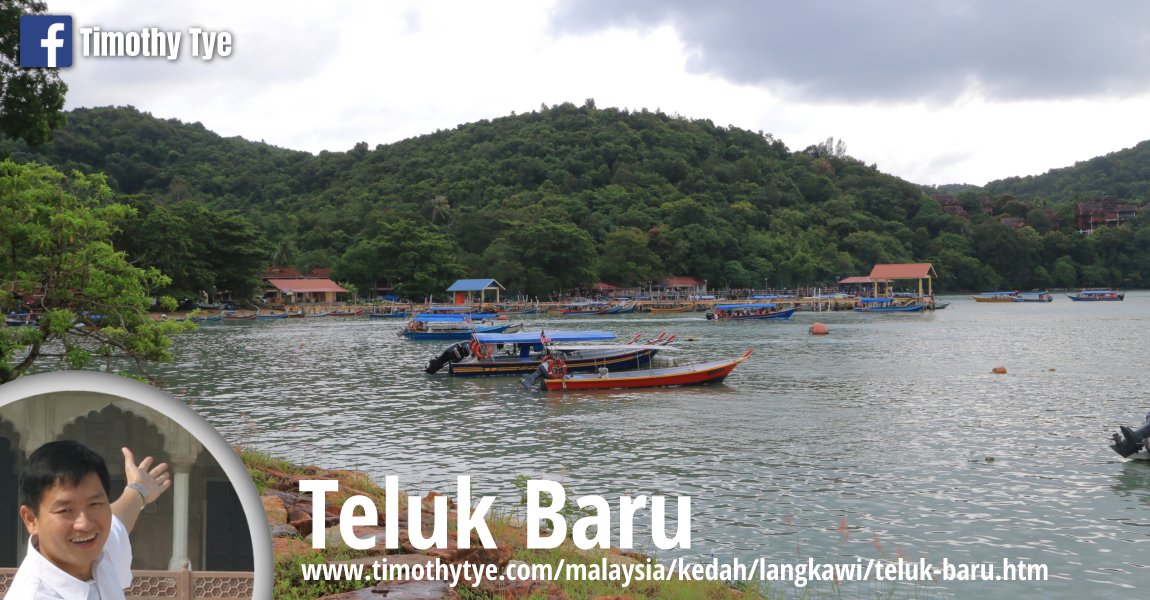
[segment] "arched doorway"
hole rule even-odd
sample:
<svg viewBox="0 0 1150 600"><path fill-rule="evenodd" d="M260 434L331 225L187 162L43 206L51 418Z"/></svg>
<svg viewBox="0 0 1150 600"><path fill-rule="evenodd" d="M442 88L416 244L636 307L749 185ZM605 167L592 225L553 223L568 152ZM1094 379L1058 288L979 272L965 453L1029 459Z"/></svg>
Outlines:
<svg viewBox="0 0 1150 600"><path fill-rule="evenodd" d="M91 411L64 427L63 432L57 439L73 440L84 444L106 459L112 486L112 500L116 499L123 490L126 483L121 447L129 447L138 461L149 455L158 463L171 461L165 449L165 438L148 419L109 404L98 411ZM161 498L147 507L141 515L132 533L133 569L167 569L172 547L172 494L165 494Z"/></svg>

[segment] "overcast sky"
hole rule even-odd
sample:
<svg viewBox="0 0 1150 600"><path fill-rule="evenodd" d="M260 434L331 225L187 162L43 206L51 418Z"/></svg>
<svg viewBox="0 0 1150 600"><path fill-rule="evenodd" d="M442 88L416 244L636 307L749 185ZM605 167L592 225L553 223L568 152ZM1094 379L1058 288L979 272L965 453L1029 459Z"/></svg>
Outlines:
<svg viewBox="0 0 1150 600"><path fill-rule="evenodd" d="M50 13L73 15L75 29L94 26L106 31L136 31L152 27L184 33L179 59L83 57L77 46L74 66L62 73L69 86L67 107L131 105L160 117L202 123L211 131L305 151L344 151L363 140L372 147L470 122L593 97L598 107L645 108L773 134L795 150L832 137L845 140L850 155L915 183L982 183L1002 177L1037 174L1131 146L1150 137L1150 3L1142 1L1000 0L640 0L478 0L345 2L236 0L165 3L148 0L47 0ZM232 34L233 55L209 61L191 57L187 31L192 27Z"/></svg>

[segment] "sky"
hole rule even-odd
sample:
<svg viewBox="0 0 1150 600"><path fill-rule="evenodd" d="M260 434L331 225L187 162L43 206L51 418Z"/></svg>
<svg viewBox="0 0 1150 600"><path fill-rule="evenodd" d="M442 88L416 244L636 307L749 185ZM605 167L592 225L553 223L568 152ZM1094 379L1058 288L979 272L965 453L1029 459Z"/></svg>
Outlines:
<svg viewBox="0 0 1150 600"><path fill-rule="evenodd" d="M66 108L131 105L154 116L198 123L217 133L310 152L345 151L361 141L373 147L474 122L567 102L635 110L645 109L771 134L795 151L833 137L844 141L849 155L918 184L984 183L1005 177L1035 175L1150 140L1150 3L1139 0L1080 1L1064 0L705 0L379 0L375 2L275 0L156 2L149 0L47 0L50 14L72 15L75 27L136 33L149 28L183 32L179 58L83 56L78 33L74 65L61 73L69 88ZM230 34L231 55L207 60L190 55L189 29Z"/></svg>

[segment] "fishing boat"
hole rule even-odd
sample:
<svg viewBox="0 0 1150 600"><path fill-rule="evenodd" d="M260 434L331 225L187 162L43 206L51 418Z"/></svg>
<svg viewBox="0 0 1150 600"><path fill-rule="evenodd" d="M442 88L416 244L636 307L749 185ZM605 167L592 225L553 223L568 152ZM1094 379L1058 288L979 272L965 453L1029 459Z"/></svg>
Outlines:
<svg viewBox="0 0 1150 600"><path fill-rule="evenodd" d="M287 312L282 312L278 313L269 313L265 314L261 313L256 313L255 318L258 320L285 319L289 316Z"/></svg>
<svg viewBox="0 0 1150 600"><path fill-rule="evenodd" d="M1017 291L996 291L992 292L984 292L972 297L976 302L989 303L1002 302L1000 303L1013 302L1018 293Z"/></svg>
<svg viewBox="0 0 1150 600"><path fill-rule="evenodd" d="M1026 292L1020 293L1012 297L1011 301L1014 302L1039 303L1046 303L1054 301L1052 295L1046 291L1038 291L1036 292Z"/></svg>
<svg viewBox="0 0 1150 600"><path fill-rule="evenodd" d="M674 313L689 312L693 308L689 305L681 304L653 304L648 307L649 312L654 313Z"/></svg>
<svg viewBox="0 0 1150 600"><path fill-rule="evenodd" d="M1107 289L1100 289L1098 290L1084 290L1072 295L1066 295L1073 301L1124 301L1124 293L1114 291Z"/></svg>
<svg viewBox="0 0 1150 600"><path fill-rule="evenodd" d="M723 360L691 365L640 370L615 372L602 368L593 373L571 373L562 360L550 359L541 364L534 373L524 378L520 383L529 389L537 385L549 391L657 387L695 385L721 382L740 364L753 353L749 348L741 357L733 360Z"/></svg>
<svg viewBox="0 0 1150 600"><path fill-rule="evenodd" d="M747 320L788 319L796 312L798 308L780 309L775 303L756 303L754 304L722 304L714 306L712 310L706 313L706 319L711 320Z"/></svg>
<svg viewBox="0 0 1150 600"><path fill-rule="evenodd" d="M560 309L560 313L566 316L581 316L598 315L608 308L608 304L604 302L594 301L589 301L585 302L578 302L565 305Z"/></svg>
<svg viewBox="0 0 1150 600"><path fill-rule="evenodd" d="M1148 413L1144 424L1137 430L1127 426L1120 426L1120 432L1112 435L1113 444L1109 447L1124 458L1150 459L1150 413Z"/></svg>
<svg viewBox="0 0 1150 600"><path fill-rule="evenodd" d="M367 313L367 317L370 319L394 319L407 318L409 314L408 310L404 308L395 307L397 308L383 308Z"/></svg>
<svg viewBox="0 0 1150 600"><path fill-rule="evenodd" d="M256 314L240 314L233 311L225 311L222 316L222 320L256 320Z"/></svg>
<svg viewBox="0 0 1150 600"><path fill-rule="evenodd" d="M904 305L895 304L895 298L887 297L861 297L859 299L860 305L851 309L856 312L897 312L901 313L914 312L921 312L925 309L923 304L916 302Z"/></svg>
<svg viewBox="0 0 1150 600"><path fill-rule="evenodd" d="M362 309L343 311L331 311L327 312L324 316L331 317L356 317L361 316L365 314L366 310L361 308Z"/></svg>
<svg viewBox="0 0 1150 600"><path fill-rule="evenodd" d="M419 313L408 323L399 334L409 340L433 341L438 340L468 340L475 333L512 333L520 330L523 325L492 321L498 315L490 314L451 314Z"/></svg>
<svg viewBox="0 0 1150 600"><path fill-rule="evenodd" d="M35 314L29 313L18 313L12 312L5 315L5 324L9 326L34 326L38 325L38 320Z"/></svg>
<svg viewBox="0 0 1150 600"><path fill-rule="evenodd" d="M668 338L660 337L643 344L637 343L639 335L622 345L599 345L586 342L610 341L617 339L614 333L603 331L538 331L511 333L476 333L470 341L453 344L437 357L430 360L425 372L436 373L446 365L450 374L456 376L521 375L531 373L548 357L558 357L565 361L569 370L577 372L591 372L603 367L613 370L637 369L647 366L659 351L667 349L666 344L673 340L674 336Z"/></svg>

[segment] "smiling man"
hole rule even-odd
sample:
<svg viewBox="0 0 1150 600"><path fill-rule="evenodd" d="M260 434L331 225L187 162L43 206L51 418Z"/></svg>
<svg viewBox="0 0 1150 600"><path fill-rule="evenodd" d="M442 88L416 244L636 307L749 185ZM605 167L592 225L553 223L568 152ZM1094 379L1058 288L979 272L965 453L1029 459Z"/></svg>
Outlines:
<svg viewBox="0 0 1150 600"><path fill-rule="evenodd" d="M46 443L30 455L20 481L21 502L20 517L30 535L27 554L13 581L7 597L16 600L123 600L132 579L131 568L132 556L129 535L144 507L158 498L172 485L166 463L153 466L151 456L137 464L130 449L123 448L127 485L116 501L111 501L109 472L104 459L83 445L69 440Z"/></svg>

